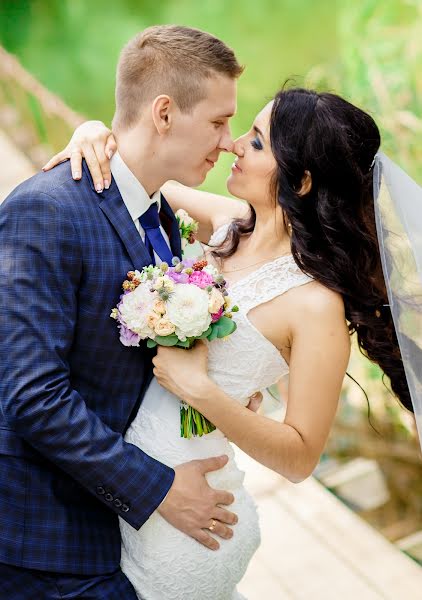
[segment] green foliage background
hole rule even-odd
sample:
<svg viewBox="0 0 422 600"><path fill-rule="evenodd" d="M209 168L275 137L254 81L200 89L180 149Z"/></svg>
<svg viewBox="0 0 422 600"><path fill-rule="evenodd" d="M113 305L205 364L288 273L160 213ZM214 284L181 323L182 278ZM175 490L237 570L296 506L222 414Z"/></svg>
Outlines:
<svg viewBox="0 0 422 600"><path fill-rule="evenodd" d="M232 122L235 136L248 129L255 114L289 77L298 85L308 84L340 93L372 113L383 130L386 150L415 176L422 180L420 141L422 128L420 114L422 51L422 23L421 2L417 0L361 0L352 4L337 0L233 0L229 3L225 0L122 0L110 3L100 0L3 0L0 7L0 43L19 57L24 66L51 90L61 96L72 108L88 117L101 119L109 123L114 111L114 73L119 52L124 43L139 30L156 23L180 23L205 29L220 37L233 47L246 70L239 83L238 114ZM232 157L224 157L208 178L205 188L223 192Z"/></svg>

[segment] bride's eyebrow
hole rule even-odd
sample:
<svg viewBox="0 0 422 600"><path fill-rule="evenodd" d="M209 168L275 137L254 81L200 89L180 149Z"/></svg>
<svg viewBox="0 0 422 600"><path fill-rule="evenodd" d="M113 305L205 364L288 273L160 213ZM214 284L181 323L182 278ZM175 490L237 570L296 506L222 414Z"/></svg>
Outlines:
<svg viewBox="0 0 422 600"><path fill-rule="evenodd" d="M264 141L264 136L261 130L255 125L253 125L253 129Z"/></svg>

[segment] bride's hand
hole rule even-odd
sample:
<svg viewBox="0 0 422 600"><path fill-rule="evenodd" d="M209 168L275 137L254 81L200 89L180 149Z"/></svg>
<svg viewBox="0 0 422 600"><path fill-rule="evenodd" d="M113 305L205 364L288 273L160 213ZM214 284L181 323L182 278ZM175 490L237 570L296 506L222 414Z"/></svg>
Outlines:
<svg viewBox="0 0 422 600"><path fill-rule="evenodd" d="M159 384L164 387L178 397L183 399L196 409L201 411L200 403L202 397L206 394L205 390L209 381L208 374L208 349L205 343L199 340L195 344L193 348L188 351L182 348L158 346L157 353L152 362L154 366L153 372Z"/></svg>
<svg viewBox="0 0 422 600"><path fill-rule="evenodd" d="M164 387L177 396L182 398L197 410L201 411L200 400L202 397L206 397L206 388L208 377L208 348L203 342L198 341L193 348L188 351L180 348L166 347L158 346L157 353L153 360L154 370L154 374L160 385ZM262 402L263 397L262 393L258 391L250 397L247 407L254 412L257 412Z"/></svg>
<svg viewBox="0 0 422 600"><path fill-rule="evenodd" d="M101 121L87 121L79 126L74 132L71 139L66 147L60 152L51 158L43 168L44 172L48 170L70 158L73 179L77 180L81 178L82 174L82 158L85 158L87 164L91 174L96 190L99 192L109 187L111 182L110 160L117 147L116 141L111 130L104 125Z"/></svg>

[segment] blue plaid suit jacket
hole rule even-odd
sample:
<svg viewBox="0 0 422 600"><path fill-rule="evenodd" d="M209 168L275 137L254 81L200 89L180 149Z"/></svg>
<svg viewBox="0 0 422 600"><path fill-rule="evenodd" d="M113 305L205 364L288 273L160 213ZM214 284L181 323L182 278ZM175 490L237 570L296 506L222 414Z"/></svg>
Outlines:
<svg viewBox="0 0 422 600"><path fill-rule="evenodd" d="M150 258L114 182L104 193L97 195L85 164L83 178L78 183L72 180L68 162L48 172L38 174L17 187L0 207L0 562L33 569L80 574L103 574L117 569L120 561L119 515L138 530L164 498L174 479L174 471L123 440L122 436L136 413L152 374L151 351L146 348L127 348L120 344L116 324L109 316L121 293L121 284L128 271L151 263ZM180 240L176 219L163 197L162 209L174 255L180 255Z"/></svg>

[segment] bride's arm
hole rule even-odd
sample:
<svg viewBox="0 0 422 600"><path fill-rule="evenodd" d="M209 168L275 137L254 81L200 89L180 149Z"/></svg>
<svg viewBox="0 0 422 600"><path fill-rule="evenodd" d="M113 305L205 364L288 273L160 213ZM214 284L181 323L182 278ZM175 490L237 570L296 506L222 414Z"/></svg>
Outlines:
<svg viewBox="0 0 422 600"><path fill-rule="evenodd" d="M220 195L193 189L173 181L168 181L161 189L166 199L171 206L174 212L181 208L187 211L192 218L199 223L198 239L206 244L215 230L221 225L235 218L246 216L249 211L248 205L244 202Z"/></svg>
<svg viewBox="0 0 422 600"><path fill-rule="evenodd" d="M110 159L117 148L116 141L110 129L105 126L101 121L87 121L78 127L74 132L67 146L60 152L53 156L43 168L44 172L49 170L61 162L70 159L73 179L80 179L82 175L82 158L85 158L96 189L101 191L108 188L111 182ZM212 233L221 225L235 218L246 215L249 209L246 203L235 199L186 187L176 182L167 182L162 188L163 193L175 213L180 208L186 210L193 219L199 223L198 239L207 243Z"/></svg>
<svg viewBox="0 0 422 600"><path fill-rule="evenodd" d="M256 460L294 482L299 482L311 475L324 448L336 411L350 352L350 341L344 315L342 299L331 293L319 295L308 293L304 303L298 305L291 322L291 345L289 386L287 410L285 420L281 423L246 409L222 391L207 375L207 349L205 345L198 345L187 353L179 349L159 348L157 356L154 360L154 372L160 383L201 412L236 445Z"/></svg>

